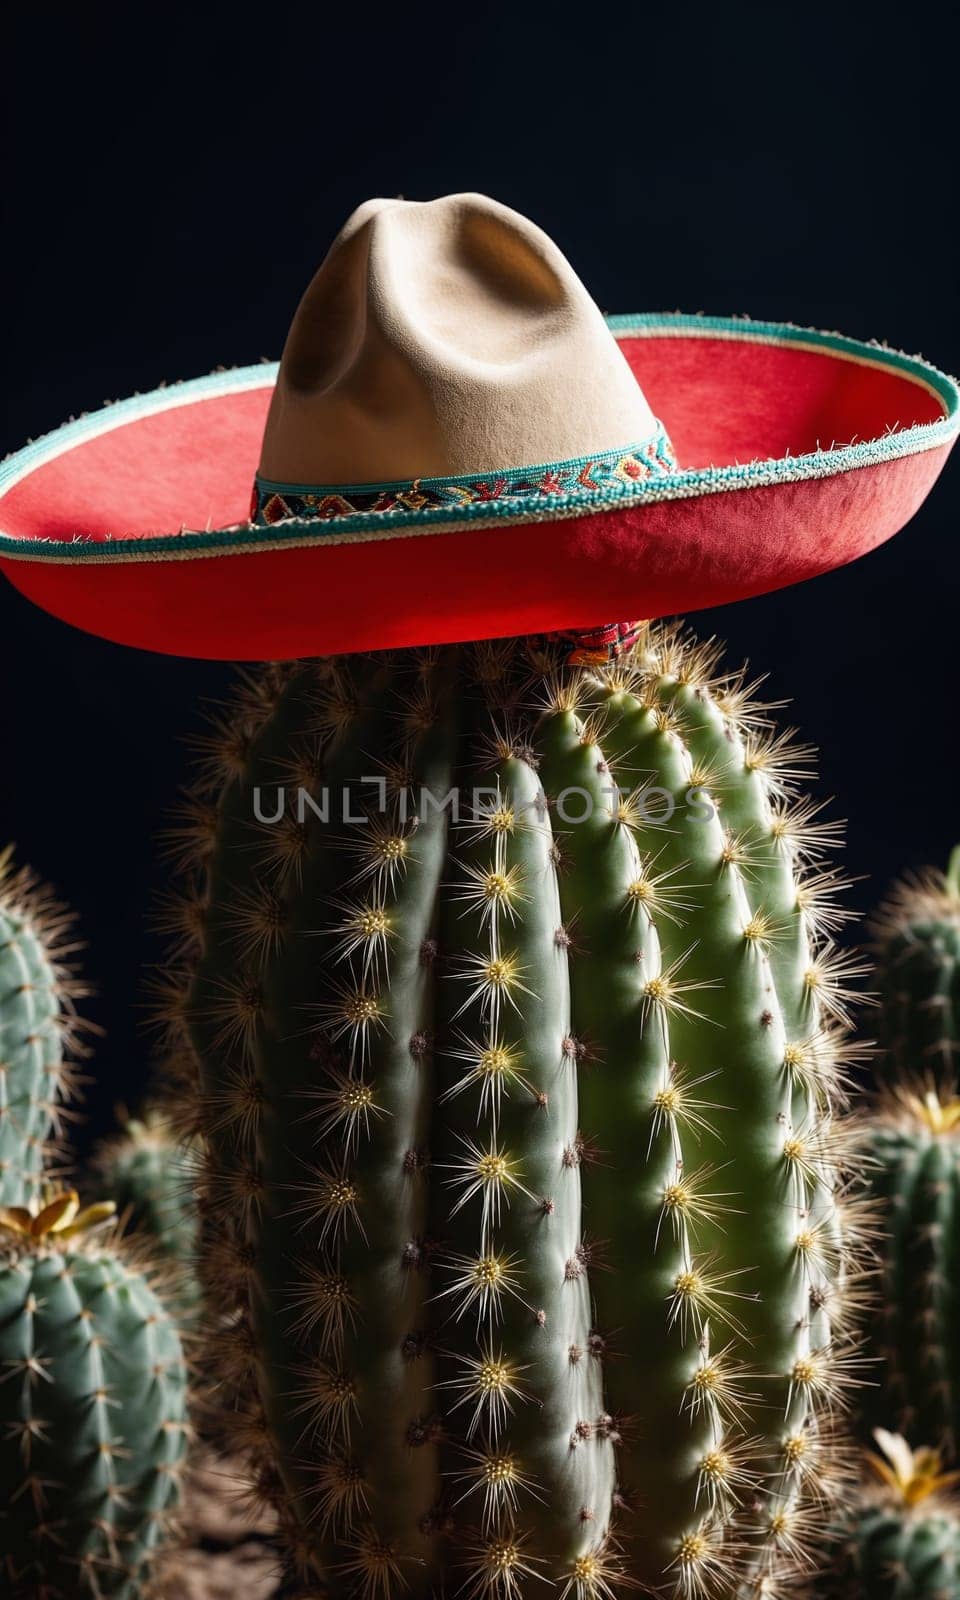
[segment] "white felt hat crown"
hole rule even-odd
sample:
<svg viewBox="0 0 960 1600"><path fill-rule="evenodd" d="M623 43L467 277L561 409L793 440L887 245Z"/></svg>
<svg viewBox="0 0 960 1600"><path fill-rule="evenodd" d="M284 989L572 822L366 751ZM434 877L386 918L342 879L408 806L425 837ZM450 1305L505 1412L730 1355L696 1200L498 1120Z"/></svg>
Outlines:
<svg viewBox="0 0 960 1600"><path fill-rule="evenodd" d="M595 303L557 246L527 218L482 195L465 193L422 203L376 198L359 207L345 224L303 297L289 331L263 441L260 477L283 484L358 484L473 473L558 462L637 445L658 431L649 406Z"/></svg>

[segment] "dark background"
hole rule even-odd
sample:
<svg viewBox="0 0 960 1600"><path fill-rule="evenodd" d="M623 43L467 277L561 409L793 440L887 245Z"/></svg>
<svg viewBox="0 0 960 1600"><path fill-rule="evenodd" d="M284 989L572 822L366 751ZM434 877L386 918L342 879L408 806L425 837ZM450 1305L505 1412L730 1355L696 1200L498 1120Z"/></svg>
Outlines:
<svg viewBox="0 0 960 1600"><path fill-rule="evenodd" d="M596 5L569 11L513 6L376 11L346 4L337 13L267 6L244 21L238 7L178 18L173 9L20 14L7 26L3 406L0 453L111 397L279 352L294 305L338 227L357 203L375 193L424 198L457 189L482 189L531 216L557 239L606 311L678 308L794 321L888 342L960 370L956 293L952 44L917 12L876 15L766 7L753 14ZM153 841L186 769L181 737L198 726L200 699L223 691L228 668L149 656L86 637L39 613L0 583L3 775L0 831L78 910L99 995L94 1012L107 1029L88 1103L91 1129L104 1125L116 1097L135 1098L148 1061L141 1025L144 966L159 955L147 922L161 874ZM770 674L771 694L792 696L791 718L823 748L821 791L851 820L847 867L867 876L852 896L865 909L902 866L943 861L960 832L955 793L960 471L955 463L908 531L856 566L783 593L700 615L696 623Z"/></svg>

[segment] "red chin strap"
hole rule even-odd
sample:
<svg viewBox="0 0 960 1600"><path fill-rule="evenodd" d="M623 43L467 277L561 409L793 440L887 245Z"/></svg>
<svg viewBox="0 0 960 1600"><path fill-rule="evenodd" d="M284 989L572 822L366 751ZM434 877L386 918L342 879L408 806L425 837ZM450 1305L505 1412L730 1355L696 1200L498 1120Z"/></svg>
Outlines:
<svg viewBox="0 0 960 1600"><path fill-rule="evenodd" d="M637 641L644 622L639 621L609 623L585 630L567 630L547 635L550 641L562 644L568 648L568 665L603 665L627 653Z"/></svg>

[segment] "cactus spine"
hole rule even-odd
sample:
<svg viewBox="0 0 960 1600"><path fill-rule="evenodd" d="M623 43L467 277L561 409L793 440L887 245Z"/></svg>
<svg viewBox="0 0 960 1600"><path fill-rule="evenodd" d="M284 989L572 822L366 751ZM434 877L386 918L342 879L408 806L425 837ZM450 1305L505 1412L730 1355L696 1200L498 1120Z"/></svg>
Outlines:
<svg viewBox="0 0 960 1600"><path fill-rule="evenodd" d="M882 1002L880 1042L884 1049L888 1076L926 1077L947 1089L957 1089L960 1073L960 845L953 852L946 874L931 869L897 883L876 916L875 935L878 987Z"/></svg>
<svg viewBox="0 0 960 1600"><path fill-rule="evenodd" d="M71 1052L76 1053L79 1022L73 1002L84 991L66 962L75 946L67 942L71 918L26 869L12 871L10 848L0 854L0 1206L26 1205L38 1197L43 1180L44 1164L54 1145L72 1089Z"/></svg>
<svg viewBox="0 0 960 1600"><path fill-rule="evenodd" d="M115 1236L100 1237L97 1229L113 1214L112 1204L79 1210L76 1193L66 1191L39 1208L5 1208L0 1215L0 1477L8 1496L0 1518L5 1593L13 1600L51 1600L60 1596L114 1597L118 1600L139 1600L152 1556L176 1497L177 1479L186 1446L186 1373L178 1331L142 1273L125 1257Z"/></svg>
<svg viewBox="0 0 960 1600"><path fill-rule="evenodd" d="M880 1322L875 1328L873 1353L885 1362L875 1378L880 1387L866 1392L866 1409L872 1416L890 1415L908 1437L933 1441L952 1457L960 1438L960 1098L942 1096L931 1086L901 1084L885 1090L863 1123L871 1186L885 1237L883 1250L885 1278Z"/></svg>
<svg viewBox="0 0 960 1600"><path fill-rule="evenodd" d="M535 1593L542 1579L583 1600L633 1582L677 1597L765 1594L803 1559L809 1500L836 1476L832 1425L850 1375L846 1335L855 1209L843 1189L850 1154L836 1111L842 1097L851 961L833 949L835 875L813 866L831 832L794 793L809 754L774 732L741 675L716 676L716 651L655 629L627 662L581 670L515 643L311 665L244 682L235 712L214 727L174 848L195 860L181 922L196 928L195 970L169 989L168 1024L198 1063L197 1123L208 1149L206 1202L214 1227L206 1268L218 1305L233 1295L237 1320L217 1341L226 1395L256 1388L263 1411L236 1419L256 1458L269 1440L275 1464L263 1482L283 1506L297 1568L332 1595L430 1594L449 1584L479 1598ZM459 792L460 821L436 799Z"/></svg>
<svg viewBox="0 0 960 1600"><path fill-rule="evenodd" d="M873 1480L839 1532L840 1548L835 1567L816 1590L823 1600L954 1600L960 1590L960 1506L950 1493L958 1481L958 1473L944 1473L938 1452L928 1448L912 1451L902 1437L877 1428L875 1436L880 1453L867 1455L867 1464Z"/></svg>

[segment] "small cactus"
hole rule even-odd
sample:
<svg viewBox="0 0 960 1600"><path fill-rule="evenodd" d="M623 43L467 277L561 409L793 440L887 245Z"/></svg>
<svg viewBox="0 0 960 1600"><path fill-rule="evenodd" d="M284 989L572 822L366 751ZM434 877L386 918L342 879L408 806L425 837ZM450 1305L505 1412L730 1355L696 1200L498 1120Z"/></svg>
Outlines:
<svg viewBox="0 0 960 1600"><path fill-rule="evenodd" d="M874 931L878 984L882 1005L879 1043L884 1047L879 1069L889 1077L927 1078L948 1089L956 1089L960 1080L960 845L953 852L946 874L931 869L897 883L876 915Z"/></svg>
<svg viewBox="0 0 960 1600"><path fill-rule="evenodd" d="M870 1355L881 1360L862 1399L868 1417L892 1416L901 1430L911 1439L932 1441L952 1457L960 1444L960 1237L960 1099L921 1083L888 1086L862 1119L864 1147L869 1158L868 1175L883 1236L884 1286L881 1308L869 1317Z"/></svg>
<svg viewBox="0 0 960 1600"><path fill-rule="evenodd" d="M28 869L13 870L10 847L0 854L0 1206L24 1206L37 1198L44 1180L45 1163L54 1152L62 1122L68 1115L64 1105L74 1092L75 1070L69 1057L78 1054L78 1033L81 1027L74 1000L86 992L67 962L76 945L69 941L70 916L36 880Z"/></svg>
<svg viewBox="0 0 960 1600"><path fill-rule="evenodd" d="M838 1111L849 1061L848 1014L859 963L835 949L837 874L816 864L833 831L795 791L810 754L774 730L742 674L717 674L715 650L655 628L630 658L608 665L566 666L551 648L508 643L298 666L244 681L237 707L205 735L199 783L169 844L190 869L177 922L193 960L169 984L163 1013L172 1043L196 1061L195 1120L205 1146L206 1271L214 1301L235 1312L212 1342L226 1397L256 1396L235 1427L282 1514L295 1568L333 1600L461 1591L475 1600L515 1600L553 1583L561 1600L604 1600L626 1583L680 1600L782 1593L811 1539L810 1495L832 1491L843 1459L834 1436L854 1367L847 1336L858 1206L847 1190L851 1153Z"/></svg>
<svg viewBox="0 0 960 1600"><path fill-rule="evenodd" d="M120 1131L100 1145L93 1160L99 1188L112 1198L125 1223L136 1236L150 1242L153 1258L165 1267L166 1303L183 1325L197 1316L202 1298L197 1272L199 1225L196 1191L199 1160L196 1150L178 1138L163 1110L150 1109L140 1118L124 1118Z"/></svg>
<svg viewBox="0 0 960 1600"><path fill-rule="evenodd" d="M2 1593L11 1600L81 1600L141 1600L152 1557L177 1498L177 1482L187 1443L187 1375L178 1331L145 1277L114 1235L99 1232L114 1212L111 1203L80 1209L75 1191L49 1198L40 1208L6 1207L0 1213L0 1483L4 1490L0 1521Z"/></svg>
<svg viewBox="0 0 960 1600"><path fill-rule="evenodd" d="M833 1568L814 1591L821 1600L956 1600L960 1593L960 1505L950 1493L960 1480L960 1473L945 1473L937 1450L926 1448L912 1450L902 1437L877 1428L874 1435L879 1451L866 1456L871 1479L838 1531L838 1554Z"/></svg>

